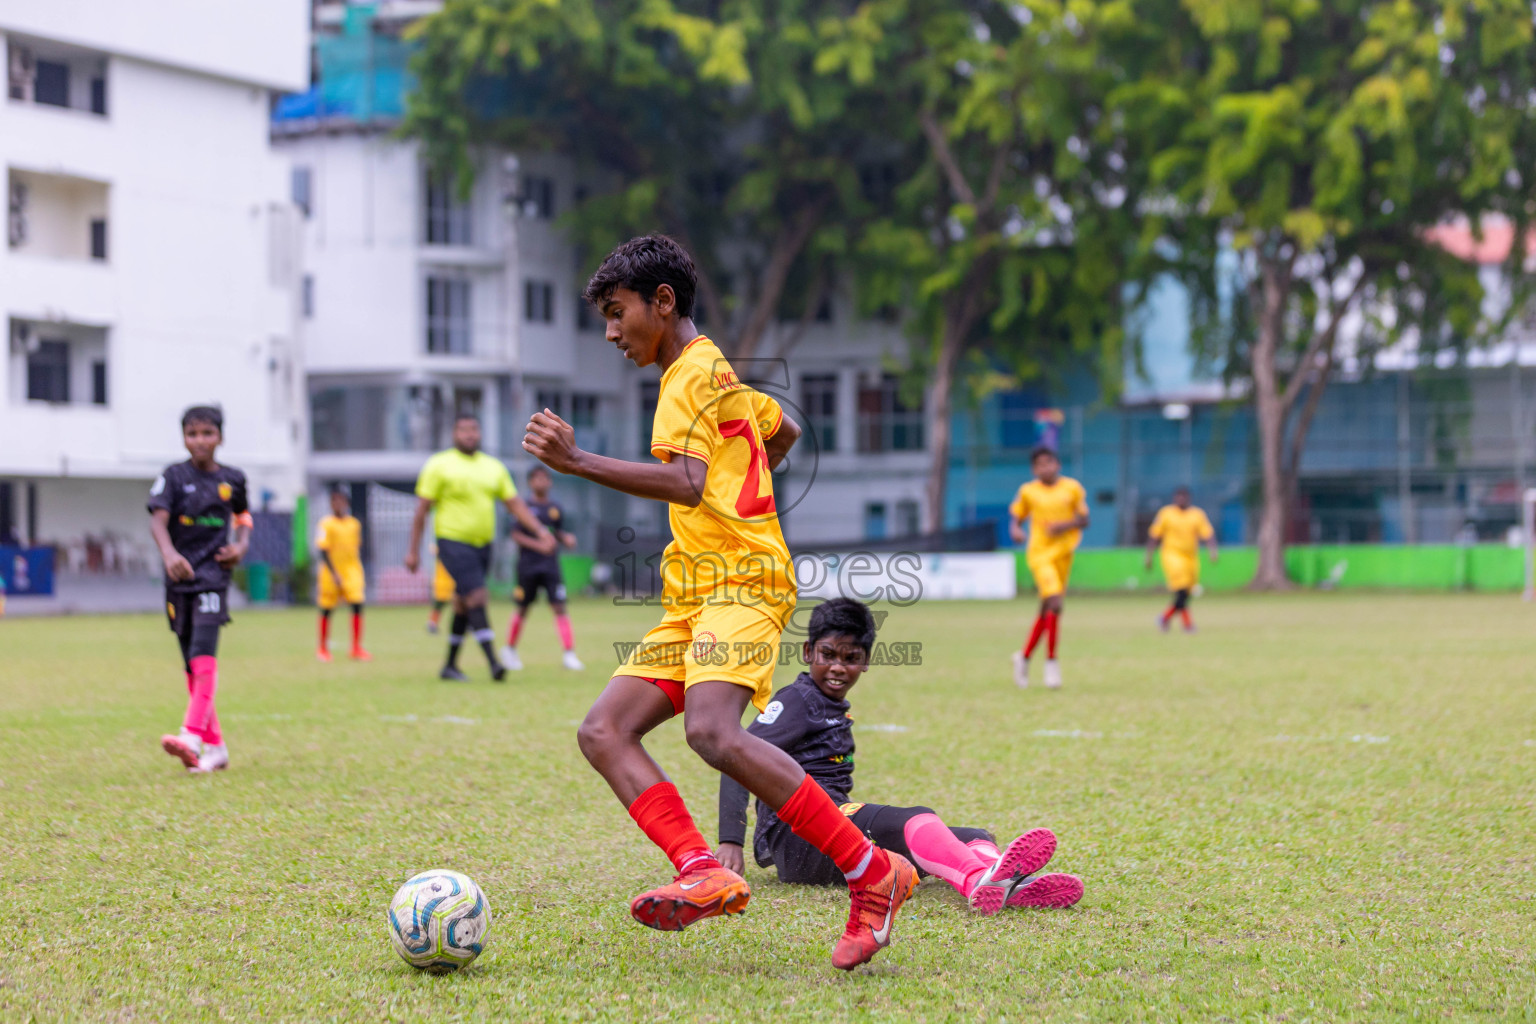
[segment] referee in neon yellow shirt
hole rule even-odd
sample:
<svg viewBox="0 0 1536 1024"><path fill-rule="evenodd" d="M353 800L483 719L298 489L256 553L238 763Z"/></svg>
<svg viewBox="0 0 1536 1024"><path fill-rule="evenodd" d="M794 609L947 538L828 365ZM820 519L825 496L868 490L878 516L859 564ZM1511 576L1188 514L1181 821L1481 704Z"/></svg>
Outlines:
<svg viewBox="0 0 1536 1024"><path fill-rule="evenodd" d="M507 671L494 652L495 635L487 618L487 580L495 531L495 502L500 499L526 532L554 551L556 540L516 494L516 488L504 463L480 450L482 428L474 416L459 416L454 425L454 447L431 456L423 468L415 485L418 498L404 565L412 573L419 571L421 543L427 514L435 508L435 531L439 562L454 580L454 611L445 664L439 678L452 681L468 681L456 664L466 631L471 629L489 661L493 680L502 681Z"/></svg>

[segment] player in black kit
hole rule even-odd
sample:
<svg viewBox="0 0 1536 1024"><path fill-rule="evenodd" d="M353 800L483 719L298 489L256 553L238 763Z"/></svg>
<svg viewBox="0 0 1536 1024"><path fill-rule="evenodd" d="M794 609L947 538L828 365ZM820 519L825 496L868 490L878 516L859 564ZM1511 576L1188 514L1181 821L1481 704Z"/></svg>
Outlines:
<svg viewBox="0 0 1536 1024"><path fill-rule="evenodd" d="M975 910L991 915L1006 906L1070 906L1082 898L1083 884L1074 875L1037 873L1053 855L1057 839L1048 829L1038 828L1020 835L1000 851L987 830L947 826L931 809L852 802L854 739L847 695L866 669L875 636L874 618L865 604L837 597L818 606L811 617L804 653L808 668L791 684L777 691L765 711L749 725L748 732L787 751L877 846L906 856L923 872L939 876L961 893ZM780 882L829 885L843 883L843 875L829 858L796 835L759 800L753 850L759 867L776 867ZM720 777L720 847L716 858L729 870L743 872L748 792L728 776Z"/></svg>
<svg viewBox="0 0 1536 1024"><path fill-rule="evenodd" d="M576 543L576 537L566 530L564 510L550 496L552 481L549 471L539 464L527 473L527 484L531 495L525 500L529 510L548 530L555 544L543 542L514 525L511 534L518 546L517 581L513 596L516 607L509 626L506 646L501 651L501 661L506 668L514 670L523 668L517 647L526 614L542 589L546 594L555 617L557 631L564 651L562 663L566 669L579 670L585 667L574 652L574 639L566 605L566 590L559 563L558 544L572 549Z"/></svg>
<svg viewBox="0 0 1536 1024"><path fill-rule="evenodd" d="M220 628L230 621L227 599L232 569L245 555L253 522L249 512L246 479L242 470L216 463L213 456L222 439L222 412L215 407L194 406L182 415L183 440L191 459L167 467L151 486L148 504L151 532L164 563L167 616L180 645L189 700L180 733L161 737L161 747L193 772L211 772L228 767L228 756L213 703L217 685L217 648Z"/></svg>

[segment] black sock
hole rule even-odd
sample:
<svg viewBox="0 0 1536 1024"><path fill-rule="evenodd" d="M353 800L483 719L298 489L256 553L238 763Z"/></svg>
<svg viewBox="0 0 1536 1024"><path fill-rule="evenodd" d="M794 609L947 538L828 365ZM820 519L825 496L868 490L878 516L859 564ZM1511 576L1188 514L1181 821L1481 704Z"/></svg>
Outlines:
<svg viewBox="0 0 1536 1024"><path fill-rule="evenodd" d="M496 654L494 646L495 638L494 632L490 627L485 607L481 606L469 609L468 613L468 623L473 632L493 670L500 668L501 664Z"/></svg>
<svg viewBox="0 0 1536 1024"><path fill-rule="evenodd" d="M459 653L467 626L467 616L462 613L455 613L452 622L448 644L447 667L456 667Z"/></svg>

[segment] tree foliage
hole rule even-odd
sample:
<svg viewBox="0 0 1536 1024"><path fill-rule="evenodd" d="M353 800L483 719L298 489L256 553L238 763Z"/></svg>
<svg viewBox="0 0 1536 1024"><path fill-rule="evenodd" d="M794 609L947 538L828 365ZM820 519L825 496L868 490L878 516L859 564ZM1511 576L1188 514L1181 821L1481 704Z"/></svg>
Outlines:
<svg viewBox="0 0 1536 1024"><path fill-rule="evenodd" d="M1424 352L1479 343L1499 326L1487 316L1475 268L1456 260L1431 238L1429 230L1453 217L1507 216L1523 238L1531 220L1536 143L1531 7L1519 0L1137 0L1137 13L1105 47L1123 80L1105 100L1134 160L1145 165L1151 178L1142 245L1165 243L1195 297L1198 337L1227 373L1250 387L1257 414L1264 496L1260 528L1259 586L1284 585L1284 526L1307 430L1323 389L1342 360L1364 363L1381 345L1408 342ZM1521 245L1512 252L1512 279L1520 280Z"/></svg>

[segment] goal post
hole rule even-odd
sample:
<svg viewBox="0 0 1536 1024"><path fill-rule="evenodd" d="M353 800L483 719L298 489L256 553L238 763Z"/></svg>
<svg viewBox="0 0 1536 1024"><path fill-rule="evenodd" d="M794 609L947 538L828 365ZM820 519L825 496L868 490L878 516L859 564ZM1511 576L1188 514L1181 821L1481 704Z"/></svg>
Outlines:
<svg viewBox="0 0 1536 1024"><path fill-rule="evenodd" d="M1524 558L1524 585L1523 596L1526 601L1536 601L1536 488L1529 488L1523 493L1521 503L1521 536Z"/></svg>

